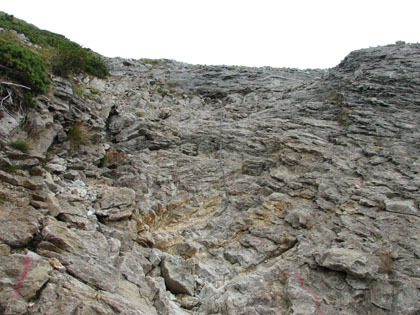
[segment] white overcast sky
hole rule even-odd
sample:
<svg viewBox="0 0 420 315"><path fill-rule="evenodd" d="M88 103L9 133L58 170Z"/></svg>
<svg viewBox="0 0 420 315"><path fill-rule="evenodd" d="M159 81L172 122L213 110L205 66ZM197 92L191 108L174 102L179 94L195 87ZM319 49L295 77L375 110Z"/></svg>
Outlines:
<svg viewBox="0 0 420 315"><path fill-rule="evenodd" d="M151 0L147 1L109 0L71 0L67 1L51 0L0 0L0 10L25 20L41 28L64 35L68 38L103 55L111 57L119 56L127 58L166 58L196 64L212 64L312 68L326 68L336 66L351 50L395 43L398 39L412 43L420 42L420 0L380 0L308 0L253 0Z"/></svg>

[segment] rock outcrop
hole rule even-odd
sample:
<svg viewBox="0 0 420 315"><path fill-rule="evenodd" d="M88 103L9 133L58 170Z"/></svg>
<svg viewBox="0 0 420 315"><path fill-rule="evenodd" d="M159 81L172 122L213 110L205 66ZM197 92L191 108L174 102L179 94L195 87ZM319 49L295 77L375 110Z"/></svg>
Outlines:
<svg viewBox="0 0 420 315"><path fill-rule="evenodd" d="M309 70L212 66L197 66L166 60L105 59L111 74L104 80L82 76L66 79L55 77L49 94L37 98L36 107L13 119L6 113L1 116L0 193L0 312L6 314L376 314L418 314L420 310L420 44L401 44L353 51L337 67L327 70ZM32 148L27 154L8 146L9 140L25 137ZM10 121L19 122L11 128Z"/></svg>

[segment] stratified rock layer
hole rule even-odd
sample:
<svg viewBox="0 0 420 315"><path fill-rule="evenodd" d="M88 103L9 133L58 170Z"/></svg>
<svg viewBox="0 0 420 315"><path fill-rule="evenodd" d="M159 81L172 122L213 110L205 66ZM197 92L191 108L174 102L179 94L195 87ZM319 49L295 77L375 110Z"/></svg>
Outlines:
<svg viewBox="0 0 420 315"><path fill-rule="evenodd" d="M77 77L72 81L54 77L50 95L38 97L36 109L29 110L24 128L0 128L4 140L26 135L33 149L29 154L18 152L2 141L0 161L0 312L8 314L417 314L420 310L420 176L420 44L400 44L354 51L331 70L309 70L208 66L196 66L170 61L107 59L111 74L107 80ZM69 129L76 125L83 129L85 139L76 144L68 135ZM5 115L0 124L11 120ZM78 95L71 88L78 85Z"/></svg>

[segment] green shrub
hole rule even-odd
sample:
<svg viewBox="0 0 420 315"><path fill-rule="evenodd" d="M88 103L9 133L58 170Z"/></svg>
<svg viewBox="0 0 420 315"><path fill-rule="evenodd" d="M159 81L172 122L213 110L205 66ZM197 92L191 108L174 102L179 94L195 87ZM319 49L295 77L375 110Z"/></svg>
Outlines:
<svg viewBox="0 0 420 315"><path fill-rule="evenodd" d="M25 153L29 152L30 148L30 147L29 143L26 140L19 138L18 139L9 143L9 147L10 146L15 149L20 150L20 151Z"/></svg>
<svg viewBox="0 0 420 315"><path fill-rule="evenodd" d="M50 82L48 77L45 64L39 56L28 48L4 37L0 37L0 73L18 81L18 82L31 88L31 93L35 95L39 94L46 93Z"/></svg>
<svg viewBox="0 0 420 315"><path fill-rule="evenodd" d="M165 96L169 94L170 93L166 90L160 87L158 89L157 87L157 92L163 96Z"/></svg>
<svg viewBox="0 0 420 315"><path fill-rule="evenodd" d="M109 73L106 65L104 64L99 55L90 50L85 48L61 35L50 32L45 30L41 30L34 26L22 20L16 19L12 15L4 14L0 14L0 27L9 30L15 30L19 33L23 33L31 42L42 47L40 54L44 59L45 62L50 63L53 70L57 75L67 76L73 73L78 73L83 72L101 78L106 77Z"/></svg>
<svg viewBox="0 0 420 315"><path fill-rule="evenodd" d="M52 68L54 73L67 78L70 74L87 73L100 78L104 78L109 74L106 65L101 61L100 57L74 43L67 43L57 48L57 49L52 61Z"/></svg>
<svg viewBox="0 0 420 315"><path fill-rule="evenodd" d="M62 48L57 49L52 61L52 69L54 73L60 76L64 77L68 77L72 73L77 73L81 72L80 69L81 65L83 62L83 57L78 52L77 48L73 47L68 47L68 49Z"/></svg>
<svg viewBox="0 0 420 315"><path fill-rule="evenodd" d="M107 67L103 61L101 60L100 56L87 49L83 49L86 51L86 59L84 69L85 72L99 78L104 78L108 76L109 72Z"/></svg>

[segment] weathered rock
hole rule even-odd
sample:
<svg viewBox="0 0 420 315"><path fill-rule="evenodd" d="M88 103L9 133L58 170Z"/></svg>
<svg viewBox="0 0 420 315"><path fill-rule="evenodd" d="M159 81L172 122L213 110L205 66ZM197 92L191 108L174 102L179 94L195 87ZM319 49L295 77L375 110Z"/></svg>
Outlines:
<svg viewBox="0 0 420 315"><path fill-rule="evenodd" d="M74 170L71 170L67 172L62 176L65 178L69 180L76 180L81 178L81 177L78 171Z"/></svg>
<svg viewBox="0 0 420 315"><path fill-rule="evenodd" d="M122 208L128 207L134 205L135 197L135 191L129 188L121 187L123 188L112 187L108 187L104 186L101 191L98 195L98 205L102 210L106 210L117 207Z"/></svg>
<svg viewBox="0 0 420 315"><path fill-rule="evenodd" d="M54 77L53 80L55 89L54 94L59 97L65 99L70 99L73 95L73 91L71 81L60 77Z"/></svg>
<svg viewBox="0 0 420 315"><path fill-rule="evenodd" d="M377 267L373 259L366 254L360 251L350 249L342 248L332 248L321 251L316 257L316 262L323 267L338 271L343 271L353 276L363 278L377 270Z"/></svg>
<svg viewBox="0 0 420 315"><path fill-rule="evenodd" d="M70 313L79 312L82 314L96 313L101 314L107 314L115 312L130 314L144 314L145 311L148 314L156 314L154 308L142 301L141 297L137 296L137 301L122 300L119 296L102 291L98 291L72 277L65 274L55 274L42 293L40 297L40 302L33 311L44 314L56 314L60 312Z"/></svg>
<svg viewBox="0 0 420 315"><path fill-rule="evenodd" d="M51 266L52 267L57 270L61 272L64 272L66 269L60 262L58 259L54 258L52 258L48 259L48 260Z"/></svg>
<svg viewBox="0 0 420 315"><path fill-rule="evenodd" d="M15 163L14 165L20 168L20 169L29 170L39 165L39 160L36 158L27 158L29 159L19 160L15 161Z"/></svg>
<svg viewBox="0 0 420 315"><path fill-rule="evenodd" d="M67 167L66 166L66 162L64 159L57 156L56 155L53 159L48 162L46 166L48 170L49 170L52 172L62 173L62 172L66 171Z"/></svg>
<svg viewBox="0 0 420 315"><path fill-rule="evenodd" d="M395 284L394 289L391 309L391 313L395 313L414 314L418 313L420 306L420 296L418 288L418 284L413 284L410 280L406 279L405 281L399 281Z"/></svg>
<svg viewBox="0 0 420 315"><path fill-rule="evenodd" d="M285 218L285 221L291 224L293 228L303 227L305 228L309 228L313 225L312 224L311 222L314 214L311 210L312 209L291 209L293 210L289 210Z"/></svg>
<svg viewBox="0 0 420 315"><path fill-rule="evenodd" d="M33 110L31 110L27 116L28 122L31 126L31 130L29 134L30 141L31 145L31 151L36 154L40 155L44 155L49 149L58 133L62 128L62 127L59 123L55 123L51 113L41 114Z"/></svg>
<svg viewBox="0 0 420 315"><path fill-rule="evenodd" d="M299 314L321 314L322 310L320 309L318 297L313 293L310 289L306 288L304 281L301 277L297 270L295 274L288 278L287 286L286 287L287 296L290 301L291 305L290 314L298 315Z"/></svg>
<svg viewBox="0 0 420 315"><path fill-rule="evenodd" d="M419 196L420 80L420 45L400 44L354 51L336 67L328 70L310 70L213 66L195 66L168 60L133 60L103 58L111 70L107 79L76 76L70 80L53 77L51 93L37 98L37 108L31 110L29 127L21 130L14 125L13 139L31 134L39 157L13 150L0 139L0 189L1 257L10 257L30 246L49 265L51 277L30 301L25 298L3 303L0 308L14 314L92 314L395 314L415 314L419 312ZM91 143L71 147L66 131L77 123L82 123L91 133ZM78 97L71 89L74 81L89 97ZM14 286L7 282L4 297L13 294ZM0 128L10 136L11 129L1 124Z"/></svg>
<svg viewBox="0 0 420 315"><path fill-rule="evenodd" d="M45 255L44 251L60 253L66 252L73 253L77 253L78 250L83 248L82 242L75 232L67 228L65 224L54 219L50 218L46 218L43 224L43 229L41 233L43 240L39 246L41 253Z"/></svg>
<svg viewBox="0 0 420 315"><path fill-rule="evenodd" d="M49 193L46 196L46 201L49 212L50 215L54 217L58 216L59 214L63 212L60 206L60 204L56 197L53 195Z"/></svg>
<svg viewBox="0 0 420 315"><path fill-rule="evenodd" d="M10 247L6 244L4 244L0 243L0 256L6 256L10 254Z"/></svg>
<svg viewBox="0 0 420 315"><path fill-rule="evenodd" d="M417 210L414 204L414 201L410 200L386 200L385 203L385 210L391 212L410 215L416 215L420 217L420 211Z"/></svg>
<svg viewBox="0 0 420 315"><path fill-rule="evenodd" d="M166 286L172 293L177 294L187 294L193 297L195 284L194 283L194 279L189 270L182 265L182 261L178 259L174 258L165 258L162 263L162 276L164 277Z"/></svg>
<svg viewBox="0 0 420 315"><path fill-rule="evenodd" d="M6 137L10 135L12 131L16 129L21 124L24 119L24 115L16 113L15 115L2 115L0 119L0 134L2 137Z"/></svg>
<svg viewBox="0 0 420 315"><path fill-rule="evenodd" d="M27 302L35 297L44 284L49 280L52 269L49 264L48 261L32 253L26 256L17 254L10 255L2 257L1 261L0 270L0 309L12 310L17 311L20 313L28 307ZM18 304L19 310L14 308L14 304Z"/></svg>
<svg viewBox="0 0 420 315"><path fill-rule="evenodd" d="M6 173L7 172L0 171L0 180L11 184L15 186L21 186L31 190L39 190L43 188L42 184L28 178L23 177L19 175L14 175Z"/></svg>
<svg viewBox="0 0 420 315"><path fill-rule="evenodd" d="M123 150L119 149L115 149L111 147L111 148L108 149L103 159L103 166L109 167L108 166L114 165L126 159L127 157L127 155Z"/></svg>
<svg viewBox="0 0 420 315"><path fill-rule="evenodd" d="M149 255L147 250L138 246L139 245L135 244L131 252L126 254L125 256L121 257L120 262L119 269L127 280L134 283L140 287L144 287L145 279L145 275L149 273L153 268L153 266L150 261L145 257Z"/></svg>
<svg viewBox="0 0 420 315"><path fill-rule="evenodd" d="M118 288L117 284L119 280L119 274L115 268L107 264L92 257L88 259L81 259L77 257L73 256L66 256L61 256L67 272L83 282L86 283L92 287L107 291L112 293L117 292Z"/></svg>
<svg viewBox="0 0 420 315"><path fill-rule="evenodd" d="M39 231L40 225L39 221L41 216L33 207L26 207L18 208L10 204L0 211L0 240L12 247L21 247L28 246L30 242L34 239L36 233Z"/></svg>
<svg viewBox="0 0 420 315"><path fill-rule="evenodd" d="M370 290L371 298L372 303L380 308L385 310L390 311L392 306L393 292L393 286L388 282L377 282L372 286Z"/></svg>

